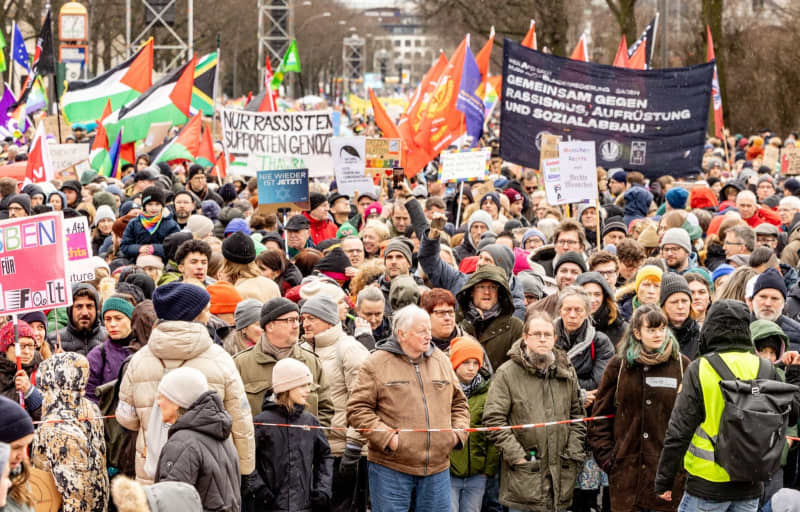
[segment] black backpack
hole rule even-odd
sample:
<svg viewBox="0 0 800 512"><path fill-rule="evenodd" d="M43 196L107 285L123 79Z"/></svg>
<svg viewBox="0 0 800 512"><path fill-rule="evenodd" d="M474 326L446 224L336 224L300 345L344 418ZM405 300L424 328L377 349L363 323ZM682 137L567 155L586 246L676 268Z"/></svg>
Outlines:
<svg viewBox="0 0 800 512"><path fill-rule="evenodd" d="M736 377L717 352L705 358L722 379L719 383L724 404L718 435L712 442L715 461L726 470L732 481L751 482L765 482L779 469L788 425L788 418L794 399L800 388L771 378L775 372L770 362L760 359L757 377L753 380L742 380Z"/></svg>

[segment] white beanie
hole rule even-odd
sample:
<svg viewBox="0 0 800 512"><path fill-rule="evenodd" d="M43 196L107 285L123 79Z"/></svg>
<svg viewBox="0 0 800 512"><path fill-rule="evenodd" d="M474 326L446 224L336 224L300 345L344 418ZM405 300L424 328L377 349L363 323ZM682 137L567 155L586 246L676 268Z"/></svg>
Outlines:
<svg viewBox="0 0 800 512"><path fill-rule="evenodd" d="M276 394L296 388L306 384L311 384L313 380L310 370L303 362L293 358L283 358L273 367L272 380L273 392Z"/></svg>
<svg viewBox="0 0 800 512"><path fill-rule="evenodd" d="M116 217L111 207L107 205L101 205L96 211L94 218L94 225L96 226L101 220L108 219L115 221Z"/></svg>
<svg viewBox="0 0 800 512"><path fill-rule="evenodd" d="M163 395L170 401L182 408L187 409L204 393L208 391L208 383L204 374L196 369L188 367L181 367L170 371L163 376L158 386L158 392Z"/></svg>
<svg viewBox="0 0 800 512"><path fill-rule="evenodd" d="M204 239L212 233L214 225L212 220L201 215L195 214L189 217L186 225L183 231L190 232L193 234L195 239Z"/></svg>

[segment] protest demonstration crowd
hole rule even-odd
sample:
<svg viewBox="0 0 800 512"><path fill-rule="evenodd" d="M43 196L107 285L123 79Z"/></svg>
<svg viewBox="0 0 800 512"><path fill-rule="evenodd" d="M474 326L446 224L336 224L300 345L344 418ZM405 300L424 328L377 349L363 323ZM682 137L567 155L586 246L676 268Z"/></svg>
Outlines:
<svg viewBox="0 0 800 512"><path fill-rule="evenodd" d="M120 106L103 97L94 123L81 122L79 100L64 97L71 142L87 144L89 168L52 169L47 147L55 137L26 113L29 128L0 142L0 147L0 362L0 512L160 512L361 511L784 512L800 510L800 213L800 134L732 133L707 122L718 93L714 63L663 73L618 65L619 88L641 86L645 99L630 102L603 92L604 111L557 117L545 115L543 97L590 103L612 67L540 53L530 33L522 45L505 40L502 97L495 112L479 96L479 124L468 98L483 81L489 58L463 44L414 91L397 125L372 94L372 116L355 115L342 103L295 110L220 108L209 127L175 103L159 115L149 98L178 98L186 67ZM632 135L603 133L592 116L618 117L628 107L641 114ZM119 69L88 82L69 83L68 91L85 95ZM164 144L144 141L153 124L172 124ZM438 101L444 114L413 122L419 107ZM593 87L579 87L576 69L584 70ZM441 99L439 86L463 92ZM3 173L16 163L25 175ZM124 159L123 144L137 152ZM223 135L211 142L217 122ZM424 129L435 135L420 144Z"/></svg>

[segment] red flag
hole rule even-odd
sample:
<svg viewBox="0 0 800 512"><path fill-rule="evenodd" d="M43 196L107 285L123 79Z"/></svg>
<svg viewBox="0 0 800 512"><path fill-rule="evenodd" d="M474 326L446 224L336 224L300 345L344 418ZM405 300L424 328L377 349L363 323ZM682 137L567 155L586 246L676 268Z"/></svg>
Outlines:
<svg viewBox="0 0 800 512"><path fill-rule="evenodd" d="M212 137L211 136L211 130L204 126L203 133L197 153L194 155L197 159L201 158L213 163L215 159Z"/></svg>
<svg viewBox="0 0 800 512"><path fill-rule="evenodd" d="M724 122L723 115L723 110L721 94L721 90L719 82L717 67L715 62L712 83L712 98L714 110L715 130L715 136L719 138L723 137ZM712 36L709 26L707 24L707 61L715 61L715 55Z"/></svg>
<svg viewBox="0 0 800 512"><path fill-rule="evenodd" d="M252 89L250 92L249 90L247 97L245 101L244 106L246 106L251 102L253 95Z"/></svg>
<svg viewBox="0 0 800 512"><path fill-rule="evenodd" d="M480 71L482 78L486 78L489 70L490 60L495 34L494 26L492 25L489 38L487 41L475 57L476 62Z"/></svg>
<svg viewBox="0 0 800 512"><path fill-rule="evenodd" d="M637 48L634 53L631 57L628 64L628 68L633 69L642 70L646 69L646 40L643 40L641 44Z"/></svg>
<svg viewBox="0 0 800 512"><path fill-rule="evenodd" d="M264 82L265 94L258 108L258 112L277 112L277 106L276 102L278 95L278 91L272 89L271 84L273 77L273 71L271 65L269 56L267 56L265 63L265 73Z"/></svg>
<svg viewBox="0 0 800 512"><path fill-rule="evenodd" d="M585 39L585 35L582 35L580 38L578 43L572 53L569 59L575 60L579 60L585 62L589 62L588 52L586 46Z"/></svg>
<svg viewBox="0 0 800 512"><path fill-rule="evenodd" d="M400 138L400 134L397 127L388 115L372 89L369 89L369 95L373 110L373 113L376 124L381 131L384 138Z"/></svg>
<svg viewBox="0 0 800 512"><path fill-rule="evenodd" d="M151 37L145 44L126 72L120 80L121 83L143 94L152 85L153 57L154 53L154 39Z"/></svg>
<svg viewBox="0 0 800 512"><path fill-rule="evenodd" d="M443 52L440 52L439 58L424 76L416 90L398 123L398 129L401 135L411 149L417 146L413 140L427 106L427 104L430 100L430 96L448 63L447 59Z"/></svg>
<svg viewBox="0 0 800 512"><path fill-rule="evenodd" d="M629 64L628 55L628 51L626 37L623 33L618 50L613 63L613 66L618 67L627 68Z"/></svg>
<svg viewBox="0 0 800 512"><path fill-rule="evenodd" d="M55 178L55 174L53 168L48 147L46 135L44 131L44 124L40 122L36 130L35 136L30 150L28 156L24 183L39 183L49 181Z"/></svg>
<svg viewBox="0 0 800 512"><path fill-rule="evenodd" d="M213 177L219 177L220 180L225 179L227 173L226 172L227 163L225 159L225 153L226 152L222 151L217 158L211 171L210 174Z"/></svg>
<svg viewBox="0 0 800 512"><path fill-rule="evenodd" d="M107 102L100 119L98 120L95 138L90 149L90 155L95 149L99 149L107 151L109 150L109 145L106 131L102 121L112 112L110 98Z"/></svg>
<svg viewBox="0 0 800 512"><path fill-rule="evenodd" d="M521 42L521 45L535 50L537 49L537 43L535 31L535 21L531 19L528 31Z"/></svg>
<svg viewBox="0 0 800 512"><path fill-rule="evenodd" d="M120 161L124 161L131 164L135 164L136 160L135 142L129 142L121 145L120 150Z"/></svg>
<svg viewBox="0 0 800 512"><path fill-rule="evenodd" d="M172 91L169 96L176 107L187 117L191 116L190 111L191 101L193 92L194 78L194 73L197 61L196 56L193 56L191 61L185 68L183 72L175 84Z"/></svg>

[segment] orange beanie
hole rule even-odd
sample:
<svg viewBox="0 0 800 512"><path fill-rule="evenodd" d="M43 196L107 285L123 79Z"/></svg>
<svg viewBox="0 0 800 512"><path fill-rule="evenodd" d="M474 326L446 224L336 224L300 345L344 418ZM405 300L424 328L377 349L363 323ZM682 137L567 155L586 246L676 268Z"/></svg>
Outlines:
<svg viewBox="0 0 800 512"><path fill-rule="evenodd" d="M451 340L449 351L452 368L456 370L465 360L475 358L482 367L483 363L484 352L482 347L476 340L469 338L460 338L458 337Z"/></svg>
<svg viewBox="0 0 800 512"><path fill-rule="evenodd" d="M211 295L210 304L211 302L210 313L215 314L235 313L236 305L243 300L240 294L232 284L223 281L219 281L209 286L205 289Z"/></svg>

